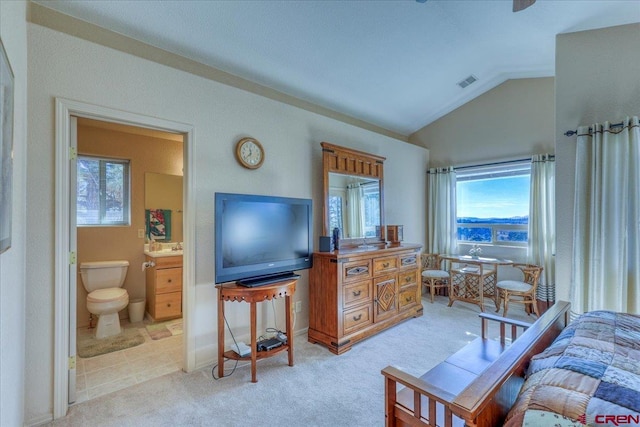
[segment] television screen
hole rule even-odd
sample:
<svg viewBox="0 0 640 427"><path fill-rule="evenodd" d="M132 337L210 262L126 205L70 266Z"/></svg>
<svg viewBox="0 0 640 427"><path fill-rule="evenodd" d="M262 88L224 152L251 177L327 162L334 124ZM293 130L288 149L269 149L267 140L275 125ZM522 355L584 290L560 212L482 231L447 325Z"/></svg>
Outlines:
<svg viewBox="0 0 640 427"><path fill-rule="evenodd" d="M219 283L237 280L246 285L262 284L289 275L294 271L311 267L312 245L312 201L308 199L222 193L215 193L215 259L216 263L215 282Z"/></svg>

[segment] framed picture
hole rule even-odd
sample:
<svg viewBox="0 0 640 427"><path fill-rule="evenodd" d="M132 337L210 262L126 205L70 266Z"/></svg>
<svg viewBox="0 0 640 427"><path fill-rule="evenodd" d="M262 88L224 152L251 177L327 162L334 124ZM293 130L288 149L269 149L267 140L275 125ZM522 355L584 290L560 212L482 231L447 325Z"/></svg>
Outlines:
<svg viewBox="0 0 640 427"><path fill-rule="evenodd" d="M2 41L0 39L0 253L4 252L11 247L12 209L12 181L13 159L13 128L14 106L14 76Z"/></svg>

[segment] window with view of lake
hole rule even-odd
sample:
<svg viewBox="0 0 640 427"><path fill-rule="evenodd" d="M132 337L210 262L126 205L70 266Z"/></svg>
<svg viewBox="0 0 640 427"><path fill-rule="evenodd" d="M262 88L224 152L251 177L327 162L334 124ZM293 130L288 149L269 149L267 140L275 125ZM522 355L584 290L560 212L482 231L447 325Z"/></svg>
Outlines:
<svg viewBox="0 0 640 427"><path fill-rule="evenodd" d="M456 186L457 212L457 241L500 245L514 245L519 246L526 245L528 238L528 228L530 185L530 164L522 164L508 168L476 170L468 173L459 173Z"/></svg>

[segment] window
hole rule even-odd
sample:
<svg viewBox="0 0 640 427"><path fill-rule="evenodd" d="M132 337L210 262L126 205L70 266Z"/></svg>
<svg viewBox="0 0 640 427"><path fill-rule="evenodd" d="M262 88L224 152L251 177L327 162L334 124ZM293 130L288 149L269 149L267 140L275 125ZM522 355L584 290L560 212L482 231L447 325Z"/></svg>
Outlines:
<svg viewBox="0 0 640 427"><path fill-rule="evenodd" d="M78 156L77 165L77 226L126 225L130 225L130 205L129 160L124 160L82 156Z"/></svg>
<svg viewBox="0 0 640 427"><path fill-rule="evenodd" d="M379 183L376 181L362 184L364 209L364 223L365 237L375 237L379 235L380 217L380 198Z"/></svg>
<svg viewBox="0 0 640 427"><path fill-rule="evenodd" d="M457 238L459 242L464 242L497 245L516 246L526 246L528 239L528 226L530 183L530 161L523 161L504 165L456 169L457 175L456 191L457 227Z"/></svg>
<svg viewBox="0 0 640 427"><path fill-rule="evenodd" d="M343 225L342 221L343 215L343 196L339 194L330 194L328 208L329 206L329 221L330 225L329 230L331 231L337 228L341 230L341 234L342 236Z"/></svg>

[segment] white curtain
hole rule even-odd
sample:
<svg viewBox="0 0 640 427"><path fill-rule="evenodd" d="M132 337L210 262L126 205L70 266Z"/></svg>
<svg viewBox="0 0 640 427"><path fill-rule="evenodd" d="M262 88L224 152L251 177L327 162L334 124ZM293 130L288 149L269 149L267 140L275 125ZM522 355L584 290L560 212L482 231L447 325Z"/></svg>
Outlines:
<svg viewBox="0 0 640 427"><path fill-rule="evenodd" d="M346 238L360 237L364 236L364 207L362 202L364 194L360 184L350 184L347 188L347 215L346 234Z"/></svg>
<svg viewBox="0 0 640 427"><path fill-rule="evenodd" d="M447 168L431 168L428 173L428 234L427 251L430 253L456 253L457 246L456 239L457 228L456 225L456 173L452 166Z"/></svg>
<svg viewBox="0 0 640 427"><path fill-rule="evenodd" d="M578 129L574 217L574 246L571 287L572 312L579 313L601 309L640 314L640 249L639 245L640 223L639 195L640 191L640 133L638 117L624 120L622 127L612 126L607 122Z"/></svg>
<svg viewBox="0 0 640 427"><path fill-rule="evenodd" d="M547 154L532 156L530 187L530 204L528 234L528 262L543 267L543 271L537 291L537 299L552 304L555 300L555 177L555 158Z"/></svg>

